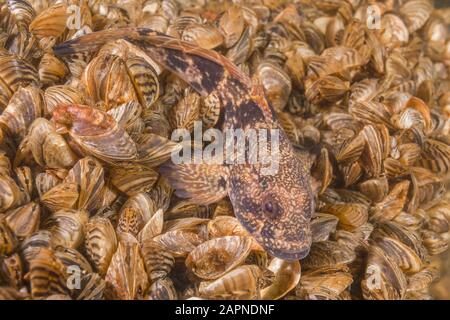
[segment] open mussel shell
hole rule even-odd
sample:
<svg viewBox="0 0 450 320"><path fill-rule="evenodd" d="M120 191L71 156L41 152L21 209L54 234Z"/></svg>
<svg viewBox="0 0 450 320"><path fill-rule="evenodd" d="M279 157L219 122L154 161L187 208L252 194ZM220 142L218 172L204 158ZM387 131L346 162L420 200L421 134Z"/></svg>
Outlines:
<svg viewBox="0 0 450 320"><path fill-rule="evenodd" d="M286 261L278 258L274 258L266 268L274 274L274 278L272 284L266 287L261 290L261 299L266 300L275 300L281 298L289 292L296 287L300 279L301 273L300 261Z"/></svg>
<svg viewBox="0 0 450 320"><path fill-rule="evenodd" d="M290 78L282 68L273 63L269 62L262 62L258 67L256 73L260 80L265 90L266 95L274 109L278 111L282 111L288 102L288 98L291 92L292 88L292 84Z"/></svg>
<svg viewBox="0 0 450 320"><path fill-rule="evenodd" d="M248 233L235 217L226 215L220 215L209 221L207 226L208 230L208 234L210 238L216 238L226 236L248 236Z"/></svg>
<svg viewBox="0 0 450 320"><path fill-rule="evenodd" d="M200 296L209 299L233 299L237 300L254 299L259 296L259 288L258 281L262 274L260 268L255 265L243 265L229 272L220 278L209 282L200 282L199 291Z"/></svg>
<svg viewBox="0 0 450 320"><path fill-rule="evenodd" d="M205 238L193 232L182 230L172 230L164 233L154 238L154 241L160 244L167 250L177 257L181 257L186 256L199 245L205 241Z"/></svg>
<svg viewBox="0 0 450 320"><path fill-rule="evenodd" d="M247 257L251 249L252 243L251 239L249 237L227 236L226 237L216 238L205 242L198 246L192 251L191 251L186 260L186 265L194 274L203 279L217 279L243 262Z"/></svg>
<svg viewBox="0 0 450 320"><path fill-rule="evenodd" d="M204 25L196 24L192 23L186 27L183 31L182 36L182 40L195 43L200 47L207 49L213 49L219 46L224 42L224 38L217 28L212 25Z"/></svg>
<svg viewBox="0 0 450 320"><path fill-rule="evenodd" d="M137 155L136 145L125 130L108 114L99 110L87 106L77 105L68 105L55 108L52 119L57 125L57 127L66 128L74 142L86 153L92 155L102 160L113 164L122 161L128 161L136 159Z"/></svg>

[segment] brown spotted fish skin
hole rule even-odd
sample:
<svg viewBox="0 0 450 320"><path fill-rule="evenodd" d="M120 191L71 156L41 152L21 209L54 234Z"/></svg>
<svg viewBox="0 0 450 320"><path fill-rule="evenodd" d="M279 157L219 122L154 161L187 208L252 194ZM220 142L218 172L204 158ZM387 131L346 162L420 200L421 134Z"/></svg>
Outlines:
<svg viewBox="0 0 450 320"><path fill-rule="evenodd" d="M314 209L314 198L310 183L309 174L300 159L294 154L294 150L285 133L278 124L273 110L266 100L261 86L256 84L227 59L216 52L200 48L192 44L175 39L148 29L129 28L110 31L95 32L61 44L53 49L57 55L68 55L87 50L95 51L108 41L124 39L144 49L150 57L179 76L193 87L201 96L215 95L221 106L224 117L223 129L239 128L245 131L251 129L279 129L279 146L278 169L274 175L261 174L261 164L231 164L226 169L221 166L211 167L206 170L201 165L185 167L175 174L177 167L170 164L164 172L180 196L192 198L194 202L211 203L226 195L230 198L236 216L241 223L262 246L272 255L281 259L292 260L304 258L309 252L312 240L309 223ZM190 185L199 186L198 190L191 190Z"/></svg>

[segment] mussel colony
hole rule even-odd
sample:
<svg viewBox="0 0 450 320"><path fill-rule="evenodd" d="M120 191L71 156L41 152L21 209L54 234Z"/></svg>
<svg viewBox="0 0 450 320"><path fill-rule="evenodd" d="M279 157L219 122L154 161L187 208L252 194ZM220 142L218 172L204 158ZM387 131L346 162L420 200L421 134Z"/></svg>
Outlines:
<svg viewBox="0 0 450 320"><path fill-rule="evenodd" d="M450 73L449 9L435 9L429 0L252 0L240 2L155 0L94 0L90 1L8 0L0 3L0 299L432 299L430 287L439 275L439 255L447 250L450 237L450 198L446 190L450 175ZM205 128L213 127L219 119L218 107L192 90L184 82L151 60L141 49L122 40L107 44L98 52L61 59L53 54L54 45L93 31L129 26L146 27L222 53L250 76L259 79L286 132L309 167L317 184L316 211L311 223L314 241L309 255L301 261L290 262L268 256L238 223L228 199L204 207L176 197L157 169L180 145L169 138L176 127L192 130L194 120L202 120ZM375 4L380 20L368 16Z"/></svg>

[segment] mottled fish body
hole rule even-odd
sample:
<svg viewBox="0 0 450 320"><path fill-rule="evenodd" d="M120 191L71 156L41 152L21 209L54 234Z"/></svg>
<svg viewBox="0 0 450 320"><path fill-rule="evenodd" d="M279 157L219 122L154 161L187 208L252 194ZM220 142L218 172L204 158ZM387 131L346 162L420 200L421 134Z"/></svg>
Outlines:
<svg viewBox="0 0 450 320"><path fill-rule="evenodd" d="M251 79L226 58L217 52L200 48L194 45L148 29L136 28L121 29L96 32L66 42L54 48L54 53L61 56L87 51L98 51L102 45L110 41L123 39L143 49L154 60L179 76L202 96L215 95L224 115L223 129L242 129L246 131L252 129L279 130L279 141L278 170L272 175L261 174L261 163L227 164L179 164L167 163L161 169L179 197L189 198L198 204L207 204L215 202L226 196L230 198L236 216L249 233L273 256L288 260L303 259L309 252L312 240L309 222L314 209L314 197L311 187L309 174L300 160L295 154L292 145L276 119L275 113L266 100L261 86L252 83Z"/></svg>

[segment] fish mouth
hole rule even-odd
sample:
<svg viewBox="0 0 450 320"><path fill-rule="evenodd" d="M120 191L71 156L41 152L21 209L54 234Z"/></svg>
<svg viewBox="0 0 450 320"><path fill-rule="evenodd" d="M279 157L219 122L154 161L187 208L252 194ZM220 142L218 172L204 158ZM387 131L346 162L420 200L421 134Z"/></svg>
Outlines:
<svg viewBox="0 0 450 320"><path fill-rule="evenodd" d="M288 225L283 228L278 228L278 232L272 233L260 233L260 238L263 246L270 255L285 260L291 261L303 259L309 254L312 243L312 233L309 224L303 224L294 228L290 229ZM282 229L282 232L279 230Z"/></svg>
<svg viewBox="0 0 450 320"><path fill-rule="evenodd" d="M272 237L268 238L260 238L256 240L261 240L263 241L258 241L269 254L273 256L281 259L290 261L299 260L305 258L309 253L311 248L312 242L312 236L308 229L303 232L299 233L303 236L293 239L279 238L277 239Z"/></svg>

